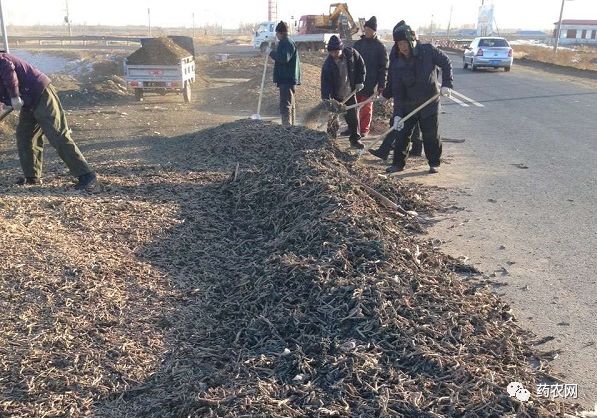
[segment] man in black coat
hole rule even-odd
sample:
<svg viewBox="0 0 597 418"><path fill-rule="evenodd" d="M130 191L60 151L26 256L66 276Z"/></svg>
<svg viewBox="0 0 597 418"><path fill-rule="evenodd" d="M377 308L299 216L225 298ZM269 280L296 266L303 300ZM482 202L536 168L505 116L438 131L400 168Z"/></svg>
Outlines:
<svg viewBox="0 0 597 418"><path fill-rule="evenodd" d="M405 122L400 122L402 118L429 99L441 91L441 95L450 96L453 85L453 78L451 62L445 54L430 44L420 44L416 42L415 33L401 20L392 31L395 44L390 54L390 64L387 83L382 95L387 99L394 98L394 118L393 125L395 129L390 135L395 138L394 143L395 147L392 165L385 171L389 173L403 171L408 155L408 146L415 126L418 121L422 134L425 153L430 166L429 173L437 173L439 170L442 148L438 132L439 97L421 110ZM437 67L441 69L442 77L441 90L438 89L437 78Z"/></svg>
<svg viewBox="0 0 597 418"><path fill-rule="evenodd" d="M363 90L365 81L366 71L365 64L360 54L352 48L348 47L344 48L342 41L335 35L330 38L327 48L330 54L323 65L321 75L321 96L322 100L326 100L333 99L339 102L345 102L346 106L356 104L356 98L354 93ZM349 141L353 148L363 149L365 145L361 142L358 127L357 109L353 108L346 113L345 117L350 133Z"/></svg>
<svg viewBox="0 0 597 418"><path fill-rule="evenodd" d="M301 73L300 68L300 60L297 49L295 44L288 35L288 25L281 20L276 27L276 36L279 42L276 48L270 52L269 56L274 60L273 80L278 86L280 93L280 112L283 126L295 125L296 112L295 91L295 86L300 84Z"/></svg>
<svg viewBox="0 0 597 418"><path fill-rule="evenodd" d="M388 62L388 56L385 45L379 40L376 33L377 29L377 20L374 15L364 24L364 35L354 45L354 49L358 51L365 61L366 71L365 87L357 95L357 100L359 104L375 94L382 94L386 81ZM362 106L359 112L359 124L361 137L365 137L369 132L371 123L373 108L373 103L371 102Z"/></svg>

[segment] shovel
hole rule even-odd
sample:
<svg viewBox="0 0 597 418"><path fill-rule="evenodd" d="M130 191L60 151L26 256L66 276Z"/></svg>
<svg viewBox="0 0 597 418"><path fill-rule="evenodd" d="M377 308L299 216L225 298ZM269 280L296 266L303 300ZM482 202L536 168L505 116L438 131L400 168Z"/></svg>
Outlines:
<svg viewBox="0 0 597 418"><path fill-rule="evenodd" d="M265 81L269 56L268 52L267 54L266 52L264 62L262 78L261 83L261 87L260 89L258 102L257 113L252 115L251 118L253 120L261 120L261 117L260 112Z"/></svg>

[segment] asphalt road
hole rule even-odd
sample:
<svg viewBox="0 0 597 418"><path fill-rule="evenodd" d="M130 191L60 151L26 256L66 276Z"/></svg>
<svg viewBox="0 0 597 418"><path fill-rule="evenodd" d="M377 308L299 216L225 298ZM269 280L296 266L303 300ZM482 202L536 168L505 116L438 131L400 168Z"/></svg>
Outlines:
<svg viewBox="0 0 597 418"><path fill-rule="evenodd" d="M445 187L437 196L446 203L451 201L462 210L447 216L430 230L430 235L445 241L441 249L448 253L465 258L499 283L495 288L512 306L521 326L534 332L540 337L555 337L540 348L561 349L561 353L553 364L565 383L578 385L579 402L592 409L597 399L597 125L597 82L589 80L552 74L528 67L514 66L511 73L491 70L475 72L462 69L460 57L452 56L455 69L455 89L478 102L483 108L463 100L469 107L444 99L441 127L446 161L439 176L423 175L424 166L411 161L411 167L401 177ZM449 140L466 140L460 143Z"/></svg>

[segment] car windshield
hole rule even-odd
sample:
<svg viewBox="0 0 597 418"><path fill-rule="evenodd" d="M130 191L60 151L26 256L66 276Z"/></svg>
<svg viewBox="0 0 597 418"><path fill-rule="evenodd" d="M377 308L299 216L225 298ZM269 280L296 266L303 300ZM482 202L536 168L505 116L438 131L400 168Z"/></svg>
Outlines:
<svg viewBox="0 0 597 418"><path fill-rule="evenodd" d="M267 23L264 23L260 24L257 30L257 32L261 33L262 32L268 32L269 30L269 24Z"/></svg>
<svg viewBox="0 0 597 418"><path fill-rule="evenodd" d="M481 39L479 42L479 46L482 47L509 47L509 46L508 42L504 39Z"/></svg>

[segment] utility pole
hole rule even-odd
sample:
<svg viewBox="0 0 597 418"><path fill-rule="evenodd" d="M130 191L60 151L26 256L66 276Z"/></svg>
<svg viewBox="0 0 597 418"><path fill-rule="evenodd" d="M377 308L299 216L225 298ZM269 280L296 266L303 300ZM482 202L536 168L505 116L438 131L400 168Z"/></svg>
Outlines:
<svg viewBox="0 0 597 418"><path fill-rule="evenodd" d="M147 9L148 15L148 36L150 37L152 36L151 25L151 9L149 8Z"/></svg>
<svg viewBox="0 0 597 418"><path fill-rule="evenodd" d="M565 0L562 0L560 14L556 32L555 36L554 53L556 55L559 44L559 42L561 34L561 26L563 14Z"/></svg>
<svg viewBox="0 0 597 418"><path fill-rule="evenodd" d="M453 5L451 5L450 11L450 15L447 30L447 36L448 42L450 39L450 34L451 24L453 9Z"/></svg>
<svg viewBox="0 0 597 418"><path fill-rule="evenodd" d="M70 17L69 10L68 0L65 0L66 8L66 13L65 20L68 26L69 37L72 37L72 30Z"/></svg>
<svg viewBox="0 0 597 418"><path fill-rule="evenodd" d="M192 36L194 40L196 34L195 31L195 14L193 11L192 16Z"/></svg>
<svg viewBox="0 0 597 418"><path fill-rule="evenodd" d="M7 53L9 52L8 37L6 26L4 18L3 8L2 4L2 0L0 0L0 18L2 29L3 36L4 40L4 48Z"/></svg>

